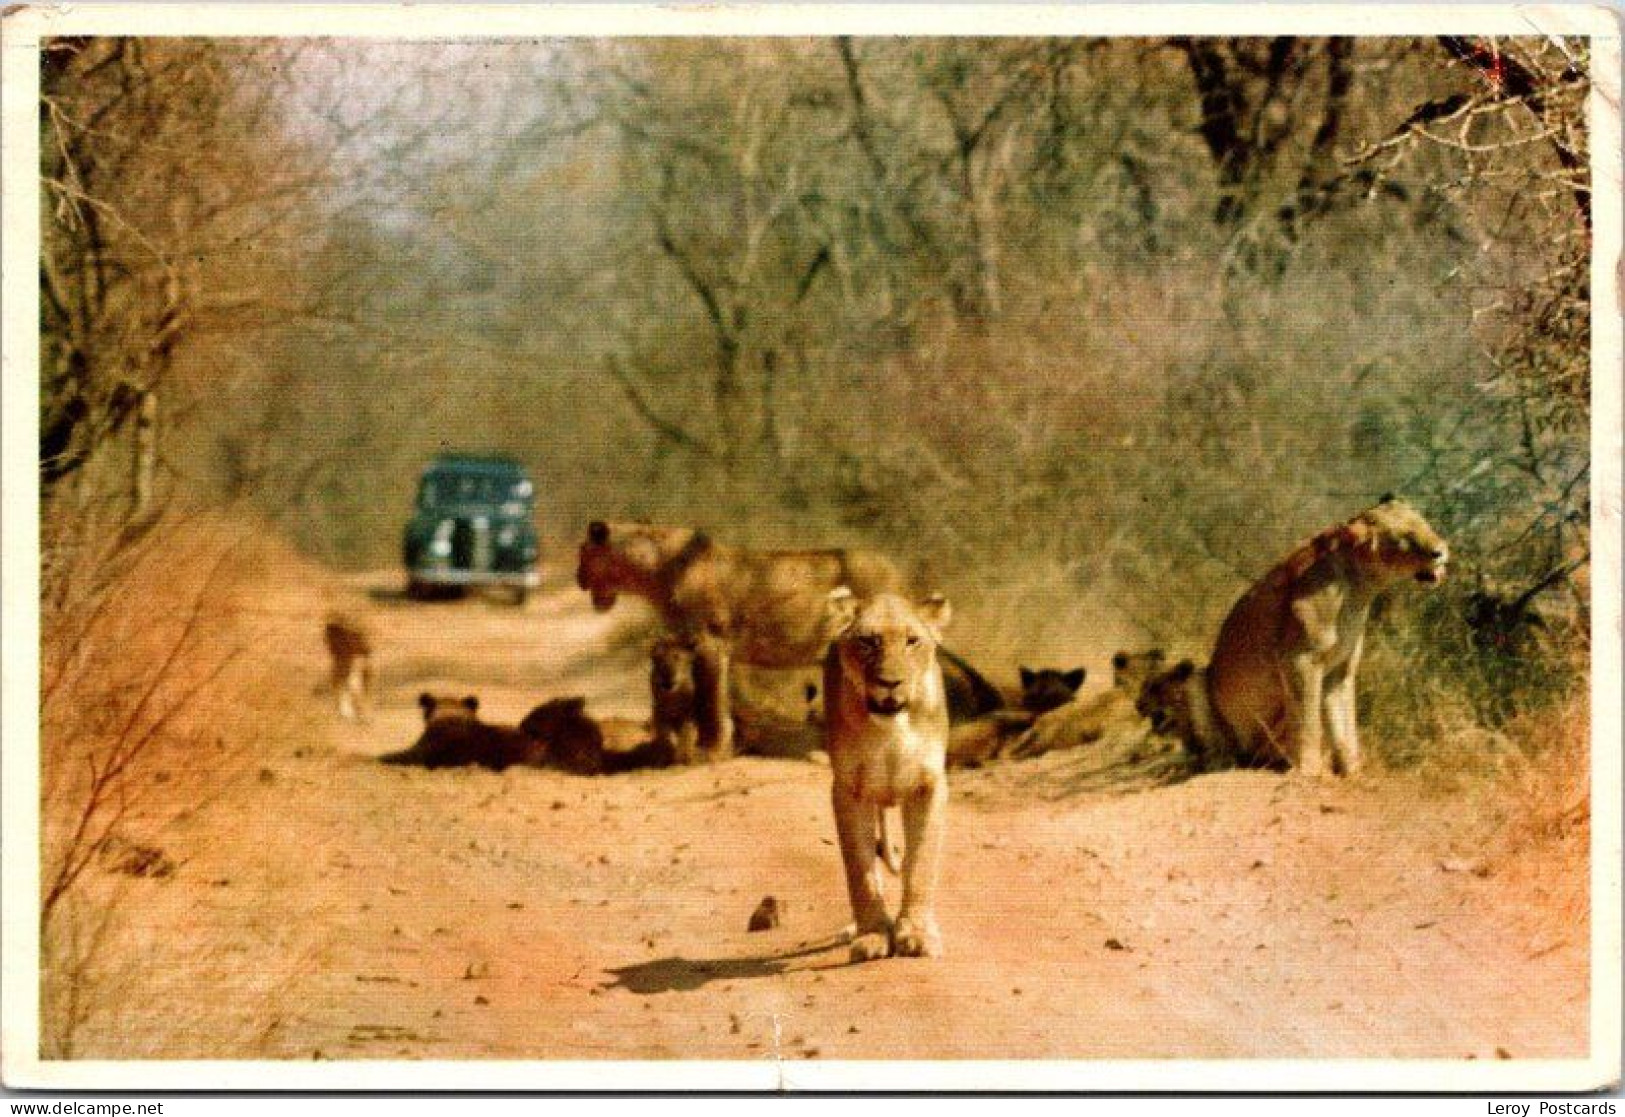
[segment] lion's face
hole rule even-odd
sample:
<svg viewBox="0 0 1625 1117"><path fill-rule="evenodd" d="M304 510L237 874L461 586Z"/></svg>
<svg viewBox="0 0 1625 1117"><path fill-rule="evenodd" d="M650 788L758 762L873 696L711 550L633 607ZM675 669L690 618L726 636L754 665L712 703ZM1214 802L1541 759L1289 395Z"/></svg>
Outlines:
<svg viewBox="0 0 1625 1117"><path fill-rule="evenodd" d="M1050 668L1033 669L1023 666L1019 670L1022 692L1021 705L1030 713L1041 714L1057 708L1073 700L1086 677L1086 669L1081 667L1069 670L1062 670Z"/></svg>
<svg viewBox="0 0 1625 1117"><path fill-rule="evenodd" d="M1113 657L1112 661L1114 686L1132 695L1138 694L1146 681L1163 671L1165 666L1165 652L1161 649L1153 649L1145 652L1134 653L1119 651Z"/></svg>
<svg viewBox="0 0 1625 1117"><path fill-rule="evenodd" d="M427 692L420 694L418 702L426 724L439 720L454 718L472 719L477 716L479 701L476 696L457 697L432 695Z"/></svg>
<svg viewBox="0 0 1625 1117"><path fill-rule="evenodd" d="M1194 662L1185 659L1173 668L1148 678L1142 685L1136 704L1136 711L1151 722L1153 731L1158 734L1190 739L1195 729L1191 689L1195 671Z"/></svg>
<svg viewBox="0 0 1625 1117"><path fill-rule="evenodd" d="M695 650L688 642L675 637L666 637L656 642L651 651L651 684L657 698L679 698L692 695L694 691Z"/></svg>
<svg viewBox="0 0 1625 1117"><path fill-rule="evenodd" d="M915 606L897 595L884 594L861 604L845 587L832 592L829 605L834 616L835 640L840 668L847 685L863 696L869 714L879 717L896 717L922 698L921 685L934 669L941 630L952 615L947 600L937 595Z"/></svg>
<svg viewBox="0 0 1625 1117"><path fill-rule="evenodd" d="M578 557L577 585L590 593L594 610L607 613L616 603L622 576L622 560L611 538L611 528L602 521L595 521L589 526L587 539L581 545Z"/></svg>
<svg viewBox="0 0 1625 1117"><path fill-rule="evenodd" d="M1385 572L1430 584L1439 582L1445 576L1449 554L1448 544L1407 501L1389 497L1356 518L1351 526L1363 536L1361 551L1370 555Z"/></svg>

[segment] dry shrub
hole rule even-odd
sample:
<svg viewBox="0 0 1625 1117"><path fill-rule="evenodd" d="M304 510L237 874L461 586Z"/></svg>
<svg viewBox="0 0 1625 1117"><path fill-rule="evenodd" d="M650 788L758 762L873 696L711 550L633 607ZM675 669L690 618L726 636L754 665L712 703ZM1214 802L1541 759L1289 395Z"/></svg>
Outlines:
<svg viewBox="0 0 1625 1117"><path fill-rule="evenodd" d="M41 829L42 1043L45 1055L72 1056L74 1034L91 1016L120 1002L96 993L109 979L105 946L115 932L125 883L108 851L134 842L161 853L166 827L214 802L246 775L260 738L286 739L310 712L309 703L293 700L305 691L290 680L268 679L244 652L267 637L259 595L271 569L280 568L279 578L309 581L308 567L254 527L218 517L171 516L132 539L81 533L71 550L61 535L49 537L41 613L42 699L40 715Z"/></svg>

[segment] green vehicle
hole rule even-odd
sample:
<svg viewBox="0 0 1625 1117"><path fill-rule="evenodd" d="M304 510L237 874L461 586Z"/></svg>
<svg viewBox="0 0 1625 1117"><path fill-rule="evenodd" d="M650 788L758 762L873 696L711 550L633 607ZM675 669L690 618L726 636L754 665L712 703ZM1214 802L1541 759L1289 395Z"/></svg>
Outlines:
<svg viewBox="0 0 1625 1117"><path fill-rule="evenodd" d="M496 586L509 588L516 602L522 604L530 590L539 585L539 541L534 522L534 486L521 465L508 457L446 454L438 456L423 470L413 514L405 529L404 547L408 595L414 598L461 594L469 587Z"/></svg>

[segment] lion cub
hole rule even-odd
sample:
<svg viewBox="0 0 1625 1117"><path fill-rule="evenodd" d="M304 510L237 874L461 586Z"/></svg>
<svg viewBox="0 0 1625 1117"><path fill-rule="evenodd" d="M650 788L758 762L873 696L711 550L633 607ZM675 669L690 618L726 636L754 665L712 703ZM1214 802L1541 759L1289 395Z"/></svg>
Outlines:
<svg viewBox="0 0 1625 1117"><path fill-rule="evenodd" d="M933 910L944 836L947 789L945 762L950 724L943 678L936 654L941 630L952 616L947 600L937 596L917 605L887 593L862 603L844 586L829 594L827 621L832 640L824 662L825 742L833 774L832 800L855 926L850 956L857 962L888 956L939 956L943 943ZM892 806L901 806L906 839L901 907L895 923L888 916L877 857L881 812Z"/></svg>
<svg viewBox="0 0 1625 1117"><path fill-rule="evenodd" d="M346 614L336 612L328 615L324 623L323 637L331 659L330 687L339 694L339 714L347 720L357 720L372 686L373 676L372 660L373 646L371 634L363 623Z"/></svg>
<svg viewBox="0 0 1625 1117"><path fill-rule="evenodd" d="M700 759L699 740L694 673L694 651L691 641L676 635L666 635L657 640L650 652L651 713L654 740L669 748L679 764L694 764Z"/></svg>
<svg viewBox="0 0 1625 1117"><path fill-rule="evenodd" d="M409 749L379 757L382 763L439 768L477 765L497 771L516 765L540 766L545 757L545 750L532 736L514 727L483 722L478 717L479 699L472 695L460 699L422 693L418 699L425 723L424 731Z"/></svg>

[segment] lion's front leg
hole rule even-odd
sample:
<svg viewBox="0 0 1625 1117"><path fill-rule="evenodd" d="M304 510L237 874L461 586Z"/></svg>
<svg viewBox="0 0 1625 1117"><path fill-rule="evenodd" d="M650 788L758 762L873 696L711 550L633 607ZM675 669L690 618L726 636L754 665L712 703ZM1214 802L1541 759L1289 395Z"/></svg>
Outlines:
<svg viewBox="0 0 1625 1117"><path fill-rule="evenodd" d="M885 957L891 950L891 925L887 914L876 860L877 838L877 813L871 804L863 802L837 778L832 789L832 800L842 858L855 924L850 951L851 961L858 962Z"/></svg>
<svg viewBox="0 0 1625 1117"><path fill-rule="evenodd" d="M1333 761L1344 776L1359 776L1363 763L1358 737L1355 663L1346 665L1342 674L1326 682L1323 698L1324 726Z"/></svg>
<svg viewBox="0 0 1625 1117"><path fill-rule="evenodd" d="M894 951L901 956L937 957L943 953L942 937L935 917L934 904L944 840L947 803L947 783L945 775L938 773L930 788L905 799L902 806L904 821L906 847L903 871L904 889L901 910L893 931Z"/></svg>
<svg viewBox="0 0 1625 1117"><path fill-rule="evenodd" d="M1285 751L1286 759L1305 776L1317 778L1325 773L1322 714L1324 670L1312 655L1299 655L1292 660L1290 672L1291 690L1288 700Z"/></svg>
<svg viewBox="0 0 1625 1117"><path fill-rule="evenodd" d="M341 717L347 720L358 720L361 712L361 705L366 688L368 666L366 656L355 656L347 659L336 659L333 674L339 697L339 710Z"/></svg>
<svg viewBox="0 0 1625 1117"><path fill-rule="evenodd" d="M696 696L696 716L700 749L712 760L728 759L733 753L734 724L731 714L730 684L729 679L731 653L725 641L712 637L699 639L695 647L694 676Z"/></svg>

